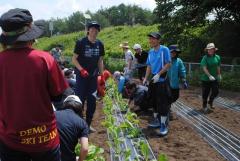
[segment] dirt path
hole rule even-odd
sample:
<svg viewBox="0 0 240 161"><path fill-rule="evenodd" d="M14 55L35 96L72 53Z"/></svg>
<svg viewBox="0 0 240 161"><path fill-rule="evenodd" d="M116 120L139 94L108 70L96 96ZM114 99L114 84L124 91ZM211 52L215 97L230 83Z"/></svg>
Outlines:
<svg viewBox="0 0 240 161"><path fill-rule="evenodd" d="M147 128L147 123L151 120L152 116L150 111L146 113L139 112L138 114L140 121L140 125L150 144L154 152L157 156L162 153L166 154L169 160L170 161L221 161L225 160L223 157L204 141L204 139L198 134L182 119L178 117L174 114L174 120L170 122L169 131L168 136L161 138L157 136L154 129ZM232 131L240 137L240 113L235 112L230 110L219 107L215 107L215 111L207 115L207 116L220 124L224 127ZM102 112L102 103L100 102L97 107L93 122L93 126L98 132L90 134L90 142L91 142L105 149L104 157L109 161L110 160L109 153L109 148L107 144L107 138L106 129L100 124L104 120L104 116ZM181 91L181 98L186 104L190 105L199 110L201 109L201 99L197 96L201 93L199 89L190 89L188 90ZM226 94L229 95L234 96L234 100L239 101L238 94L230 93ZM134 111L137 107L132 107Z"/></svg>

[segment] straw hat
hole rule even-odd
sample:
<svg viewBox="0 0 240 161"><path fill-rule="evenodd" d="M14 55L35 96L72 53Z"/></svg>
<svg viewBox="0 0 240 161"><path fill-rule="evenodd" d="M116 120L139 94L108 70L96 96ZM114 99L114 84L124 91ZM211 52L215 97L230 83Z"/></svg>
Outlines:
<svg viewBox="0 0 240 161"><path fill-rule="evenodd" d="M121 48L130 48L128 42L124 42L119 45Z"/></svg>

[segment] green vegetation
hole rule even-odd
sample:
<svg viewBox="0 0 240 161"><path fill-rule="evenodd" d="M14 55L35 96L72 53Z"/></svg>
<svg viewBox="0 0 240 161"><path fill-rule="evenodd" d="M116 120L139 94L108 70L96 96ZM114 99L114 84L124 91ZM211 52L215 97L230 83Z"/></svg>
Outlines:
<svg viewBox="0 0 240 161"><path fill-rule="evenodd" d="M158 25L149 26L145 26L138 25L134 26L123 26L111 27L103 29L99 34L99 39L104 43L105 47L105 53L106 55L104 56L105 62L106 67L112 71L121 70L123 69L125 62L111 60L111 58L123 58L124 56L122 52L122 50L119 46L122 42L127 41L128 41L130 46L132 47L135 43L140 43L142 46L144 50L149 50L148 40L147 35L148 33L153 31L157 31L158 29L157 30ZM44 37L46 38L40 38L36 44L35 45L36 48L41 49L46 51L50 51L57 44L62 44L64 47L64 52L63 50L64 55L70 57L72 56L76 40L80 39L81 38L85 35L83 31L81 32L77 32L69 34L57 36L54 36L50 38Z"/></svg>
<svg viewBox="0 0 240 161"><path fill-rule="evenodd" d="M102 156L101 156L104 152L105 151L101 148L91 144L90 143L88 153L85 159L85 161L105 161L104 157ZM75 148L76 157L77 156L79 156L81 148L81 145L78 143Z"/></svg>
<svg viewBox="0 0 240 161"><path fill-rule="evenodd" d="M240 33L240 3L235 0L203 0L199 1L177 0L155 0L157 5L154 11L155 16L159 18L157 20L160 25L159 29L164 35L164 39L167 43L171 43L178 44L183 50L186 55L189 55L189 60L194 61L199 61L199 59L203 54L206 44L210 42L214 42L219 49L218 54L223 57L239 57ZM239 58L238 60L226 59L224 58L224 63L228 64L239 63Z"/></svg>
<svg viewBox="0 0 240 161"><path fill-rule="evenodd" d="M105 121L101 124L107 128L109 139L108 144L113 153L114 157L117 161L120 156L124 156L123 160L129 160L129 158L133 152L133 150L128 149L128 143L133 145L138 154L135 156L135 160L150 161L151 156L149 146L146 141L142 139L143 134L138 125L139 121L136 114L130 111L130 110L127 106L126 100L125 100L119 95L115 81L111 78L107 80L107 87L106 94L103 99L104 105L103 109L105 116ZM120 111L122 114L122 116L118 118ZM121 121L118 120L122 117ZM131 142L128 141L131 140ZM125 140L125 145L124 143Z"/></svg>
<svg viewBox="0 0 240 161"><path fill-rule="evenodd" d="M126 5L122 3L117 6L113 6L108 8L102 8L97 11L94 13L90 11L87 11L86 14L90 15L91 19L100 23L101 24L101 28L103 28L111 26L130 25L139 24L146 25L150 25L154 23L155 17L152 11L148 10L149 9L144 9L136 5ZM45 22L46 30L45 28L44 36L50 36L50 32L48 28L50 21L51 21L54 27L53 34L54 35L70 33L80 31L85 29L85 25L84 24L85 22L84 13L80 11L78 11L73 13L69 16L65 18L59 19L60 18L50 20Z"/></svg>
<svg viewBox="0 0 240 161"><path fill-rule="evenodd" d="M123 58L123 54L119 44L124 41L128 41L131 47L136 43L140 43L143 47L143 49L148 50L149 48L148 44L148 40L146 36L149 32L153 31L157 31L158 25L148 26L143 26L139 25L131 27L129 26L124 26L112 27L106 28L100 32L99 37L104 43L106 52L105 61L106 67L112 72L118 70L122 70L124 66L124 61L114 60L114 58ZM72 57L72 55L75 43L76 40L84 36L84 32L77 32L75 33L53 37L51 38L41 38L36 45L37 48L49 51L53 47L57 44L61 44L64 45L64 55ZM221 83L221 88L236 91L240 91L239 77L239 69L236 69L234 73L223 73L223 80ZM198 27L187 30L190 35L191 32L192 38L197 38L201 35L205 35L206 27ZM194 72L193 71L191 79L189 79L190 84L200 86L199 72L198 70ZM200 56L201 55L195 56L190 56L187 54L188 48L186 51L181 54L181 58L185 61L190 61L196 59L196 57L199 57L196 61L200 62ZM184 33L182 33L182 34L184 38Z"/></svg>
<svg viewBox="0 0 240 161"><path fill-rule="evenodd" d="M220 83L220 89L223 89L233 91L240 91L240 82L239 80L240 76L240 72L222 72L222 76L223 80ZM191 78L188 74L188 80L190 84L191 85L200 87L201 85L201 79L200 81L201 72L198 70L195 71L191 73Z"/></svg>
<svg viewBox="0 0 240 161"><path fill-rule="evenodd" d="M144 49L149 50L147 34L152 31L157 31L157 25L149 26L145 26L137 25L132 27L130 26L124 26L110 27L102 30L99 34L99 39L103 42L105 46L106 56L117 57L123 57L122 51L120 47L118 46L124 41L128 41L130 46L132 46L136 43L140 43ZM71 56L73 52L76 40L83 37L85 32L81 31L83 32L77 32L69 34L51 37L52 38L43 38L39 39L37 44L36 45L37 48L48 51L52 48L57 44L62 44L64 47L64 55Z"/></svg>

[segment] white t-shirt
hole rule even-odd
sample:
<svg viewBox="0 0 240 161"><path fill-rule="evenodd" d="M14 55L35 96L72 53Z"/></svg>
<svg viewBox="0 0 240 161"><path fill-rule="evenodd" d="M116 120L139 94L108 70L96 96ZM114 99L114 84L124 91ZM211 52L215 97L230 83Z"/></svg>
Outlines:
<svg viewBox="0 0 240 161"><path fill-rule="evenodd" d="M131 68L133 68L134 64L134 58L135 60L133 53L132 54L131 50L128 49L125 53L125 60L127 67L129 62L129 61L133 61L132 62Z"/></svg>

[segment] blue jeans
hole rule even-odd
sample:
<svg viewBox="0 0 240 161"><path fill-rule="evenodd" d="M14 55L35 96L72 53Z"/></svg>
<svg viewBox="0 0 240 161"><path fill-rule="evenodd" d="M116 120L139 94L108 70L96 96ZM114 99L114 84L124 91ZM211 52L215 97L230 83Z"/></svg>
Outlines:
<svg viewBox="0 0 240 161"><path fill-rule="evenodd" d="M84 102L87 101L87 102L86 121L89 126L91 125L92 119L96 109L96 97L92 94L97 91L97 76L89 76L86 78L81 77L79 73L77 73L76 76L76 82L75 93L81 100L84 106Z"/></svg>
<svg viewBox="0 0 240 161"><path fill-rule="evenodd" d="M48 151L40 152L24 152L15 150L8 147L4 144L0 142L0 155L1 161L61 161L60 146L59 146L54 149Z"/></svg>

